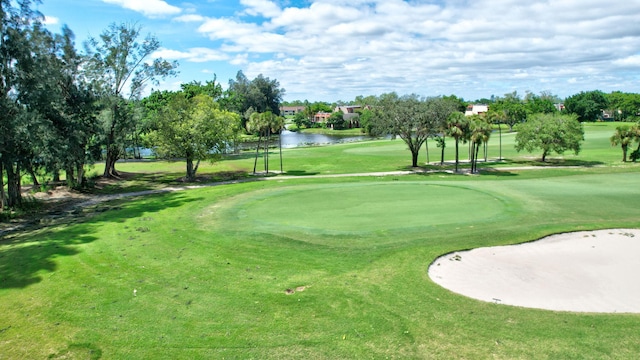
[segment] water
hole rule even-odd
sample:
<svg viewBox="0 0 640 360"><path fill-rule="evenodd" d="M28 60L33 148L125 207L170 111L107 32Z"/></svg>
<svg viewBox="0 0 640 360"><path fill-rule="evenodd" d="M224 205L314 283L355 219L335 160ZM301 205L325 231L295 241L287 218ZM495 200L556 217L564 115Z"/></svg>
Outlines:
<svg viewBox="0 0 640 360"><path fill-rule="evenodd" d="M316 134L308 134L283 130L281 135L282 139L282 148L292 148L304 146L309 146L326 145L362 141L375 139L375 138L367 135L347 136ZM277 136L274 139L277 145Z"/></svg>
<svg viewBox="0 0 640 360"><path fill-rule="evenodd" d="M307 134L285 130L282 133L282 148L293 148L307 146L312 146L327 145L363 141L376 139L376 137L365 135L360 135L354 136L314 134ZM256 148L257 142L245 142L238 145L240 149L248 150ZM153 150L145 148L140 148L136 151L139 151L142 157L153 157ZM278 146L278 135L272 135L271 146ZM131 157L134 149L127 149L127 150ZM232 145L226 150L229 152L233 152Z"/></svg>

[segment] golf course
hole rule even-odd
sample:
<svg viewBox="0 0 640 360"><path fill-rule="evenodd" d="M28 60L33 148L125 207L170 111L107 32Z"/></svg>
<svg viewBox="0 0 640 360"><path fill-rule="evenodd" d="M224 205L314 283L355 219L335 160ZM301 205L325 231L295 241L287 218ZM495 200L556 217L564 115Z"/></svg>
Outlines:
<svg viewBox="0 0 640 360"><path fill-rule="evenodd" d="M621 162L622 152L608 141L617 124L585 123L585 140L580 153L551 154L543 164L539 154L514 151L514 133L494 131L487 147L487 162L479 161L480 174L452 173L453 141L448 138L444 164L440 166L440 149L430 140L428 164L423 148L420 169L411 172L411 154L400 139L282 150L283 174L253 177L254 152L230 156L214 164L202 163L200 188L180 189L185 163L157 161L119 161L115 167L129 178L100 188L101 196L174 187L178 190L120 198L71 209L69 215L44 221L42 225L6 233L0 240L0 359L635 359L640 352L637 329L640 324L640 314L557 311L527 308L471 299L441 287L429 277L428 268L440 256L464 250L529 242L554 234L578 231L640 227L640 165ZM271 149L270 169L280 171L279 149ZM101 163L89 171L101 174Z"/></svg>

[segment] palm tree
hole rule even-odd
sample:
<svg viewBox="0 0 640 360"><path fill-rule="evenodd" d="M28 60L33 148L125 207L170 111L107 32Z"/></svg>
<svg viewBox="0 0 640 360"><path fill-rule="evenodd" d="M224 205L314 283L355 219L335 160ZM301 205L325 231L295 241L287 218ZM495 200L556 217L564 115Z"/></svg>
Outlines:
<svg viewBox="0 0 640 360"><path fill-rule="evenodd" d="M636 137L636 131L627 125L622 125L617 127L616 128L615 132L610 138L612 146L622 145L621 146L623 154L623 158L622 161L625 162L627 161L627 157L628 147L631 143Z"/></svg>
<svg viewBox="0 0 640 360"><path fill-rule="evenodd" d="M492 111L490 110L487 115L488 115L488 119L490 123L495 124L497 124L499 129L499 161L502 161L502 144L501 129L501 125L506 122L507 118L507 116L506 112L502 110Z"/></svg>
<svg viewBox="0 0 640 360"><path fill-rule="evenodd" d="M472 147L471 154L471 172L473 173L477 172L477 162L479 150L482 145L487 143L490 137L492 131L491 124L487 122L485 118L478 116L473 116L469 124L469 139L471 143Z"/></svg>
<svg viewBox="0 0 640 360"><path fill-rule="evenodd" d="M464 141L468 131L468 127L469 123L467 117L463 113L459 112L453 112L449 117L447 121L447 134L455 139L455 172L458 172L459 164L459 142L461 139Z"/></svg>

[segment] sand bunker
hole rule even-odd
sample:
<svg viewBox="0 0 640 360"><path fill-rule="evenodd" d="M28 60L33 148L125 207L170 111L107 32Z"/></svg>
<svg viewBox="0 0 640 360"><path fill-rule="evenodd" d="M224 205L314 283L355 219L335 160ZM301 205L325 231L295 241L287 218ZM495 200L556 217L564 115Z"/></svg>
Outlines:
<svg viewBox="0 0 640 360"><path fill-rule="evenodd" d="M640 272L640 229L610 229L595 231L586 231L553 235L534 242L518 245L482 248L449 254L436 259L429 269L429 275L434 282L454 292L483 301L533 308L563 311L612 313L640 313L640 282L637 277Z"/></svg>

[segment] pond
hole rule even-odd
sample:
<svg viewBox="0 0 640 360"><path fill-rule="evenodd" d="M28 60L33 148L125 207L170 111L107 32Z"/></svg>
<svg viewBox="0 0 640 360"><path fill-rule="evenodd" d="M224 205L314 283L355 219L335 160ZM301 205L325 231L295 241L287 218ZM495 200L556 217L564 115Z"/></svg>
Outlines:
<svg viewBox="0 0 640 360"><path fill-rule="evenodd" d="M290 130L283 130L282 135L282 148L293 148L307 146L313 146L337 144L354 142L377 139L376 137L365 135L336 135L314 134L310 134L288 131ZM254 141L255 142L244 142L239 145L239 149L244 150L255 149L258 142ZM136 151L143 157L150 157L154 156L152 149L144 148L137 148ZM273 135L271 142L271 146L278 146L278 139L277 135ZM129 156L133 156L133 149L128 147L127 152ZM233 148L231 145L227 151L233 152Z"/></svg>
<svg viewBox="0 0 640 360"><path fill-rule="evenodd" d="M304 146L309 146L326 145L362 141L375 139L375 137L364 135L355 135L357 136L349 135L350 136L338 135L312 134L303 133L288 131L290 130L283 130L282 135L282 148L292 148ZM277 144L277 137L275 141Z"/></svg>

